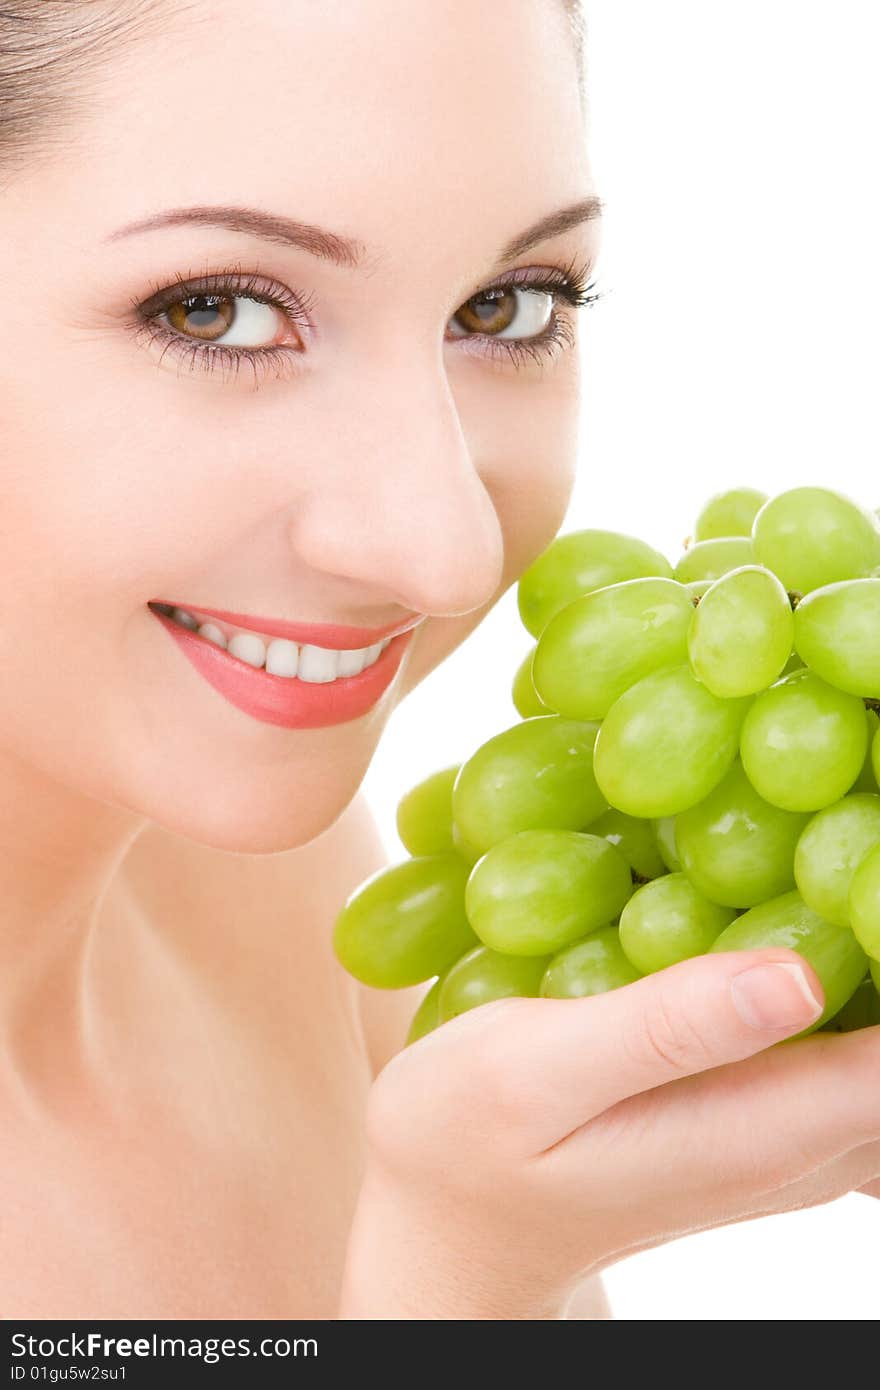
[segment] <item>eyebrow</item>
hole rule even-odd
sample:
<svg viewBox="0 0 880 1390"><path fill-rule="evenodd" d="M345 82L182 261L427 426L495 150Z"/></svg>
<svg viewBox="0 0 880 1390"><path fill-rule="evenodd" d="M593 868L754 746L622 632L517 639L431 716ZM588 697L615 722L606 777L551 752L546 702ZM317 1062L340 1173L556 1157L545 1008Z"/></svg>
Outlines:
<svg viewBox="0 0 880 1390"><path fill-rule="evenodd" d="M219 227L289 246L296 246L313 255L342 267L355 268L361 265L368 250L361 241L332 232L317 226L246 206L199 205L166 210L126 224L102 239L107 242L162 228L186 225ZM508 242L502 249L495 266L499 269L545 240L559 235L580 224L600 217L604 205L599 197L591 195L545 216Z"/></svg>

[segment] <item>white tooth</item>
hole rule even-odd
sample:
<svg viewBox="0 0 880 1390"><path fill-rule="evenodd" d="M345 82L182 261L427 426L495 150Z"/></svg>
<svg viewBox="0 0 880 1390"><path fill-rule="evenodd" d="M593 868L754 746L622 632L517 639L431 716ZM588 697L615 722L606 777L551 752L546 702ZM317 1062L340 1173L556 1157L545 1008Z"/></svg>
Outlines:
<svg viewBox="0 0 880 1390"><path fill-rule="evenodd" d="M322 683L334 680L337 676L338 658L338 652L334 650L327 650L314 645L304 644L300 652L298 676L300 680L313 683Z"/></svg>
<svg viewBox="0 0 880 1390"><path fill-rule="evenodd" d="M232 655L254 667L260 667L264 665L266 654L266 648L261 638L254 633L235 633L228 642L227 650Z"/></svg>
<svg viewBox="0 0 880 1390"><path fill-rule="evenodd" d="M338 652L338 675L344 677L349 677L360 673L363 668L366 656L366 649L343 649Z"/></svg>
<svg viewBox="0 0 880 1390"><path fill-rule="evenodd" d="M380 646L380 650L384 650L388 645L392 639L391 637L387 637L381 641L379 645Z"/></svg>
<svg viewBox="0 0 880 1390"><path fill-rule="evenodd" d="M376 660L383 650L382 643L376 643L367 649L364 666L371 665Z"/></svg>
<svg viewBox="0 0 880 1390"><path fill-rule="evenodd" d="M225 650L226 647L226 639L221 629L214 624L206 623L199 626L198 631L199 635L214 643Z"/></svg>
<svg viewBox="0 0 880 1390"><path fill-rule="evenodd" d="M180 608L174 608L172 614L173 619L189 628L194 630L198 628L198 620L187 611Z"/></svg>
<svg viewBox="0 0 880 1390"><path fill-rule="evenodd" d="M286 677L296 677L298 668L299 650L297 644L285 639L276 639L271 641L266 651L265 668L268 673Z"/></svg>

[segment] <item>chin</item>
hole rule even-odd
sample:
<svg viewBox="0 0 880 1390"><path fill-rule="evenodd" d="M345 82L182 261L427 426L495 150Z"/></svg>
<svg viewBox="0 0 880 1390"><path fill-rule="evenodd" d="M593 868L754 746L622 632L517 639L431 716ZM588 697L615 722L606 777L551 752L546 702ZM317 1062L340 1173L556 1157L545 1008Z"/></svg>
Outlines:
<svg viewBox="0 0 880 1390"><path fill-rule="evenodd" d="M325 809L323 814L315 814L312 809L306 818L299 808L289 817L244 822L241 816L231 815L225 823L164 823L161 827L204 847L235 854L252 855L272 855L303 847L317 839L334 825L356 794L358 788L352 788L349 795L341 797L339 804Z"/></svg>
<svg viewBox="0 0 880 1390"><path fill-rule="evenodd" d="M245 783L210 786L176 783L172 804L168 804L168 788L137 806L151 826L204 847L235 854L260 855L280 853L308 845L332 827L356 796L369 762L369 756L355 759L350 750L341 750L336 775L332 761L324 757L319 774L310 776L308 764L292 759L285 770L279 769L276 776L287 781L287 785L275 783L273 795L266 797L266 784L256 777Z"/></svg>

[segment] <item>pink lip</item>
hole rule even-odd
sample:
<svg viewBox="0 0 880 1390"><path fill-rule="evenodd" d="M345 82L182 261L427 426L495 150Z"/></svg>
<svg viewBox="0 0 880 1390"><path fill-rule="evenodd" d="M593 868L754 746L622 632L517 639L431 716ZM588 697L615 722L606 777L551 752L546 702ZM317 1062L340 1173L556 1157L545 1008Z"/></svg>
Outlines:
<svg viewBox="0 0 880 1390"><path fill-rule="evenodd" d="M245 663L218 646L155 610L151 610L190 662L209 684L237 708L259 720L285 728L319 728L355 720L367 712L378 700L391 683L400 665L406 648L411 640L410 629L394 637L375 662L356 676L338 678L332 682L315 683L274 675ZM334 633L357 632L361 629L329 628ZM214 613L219 619L231 621L233 615ZM271 634L274 629L263 624L261 629Z"/></svg>
<svg viewBox="0 0 880 1390"><path fill-rule="evenodd" d="M300 643L320 646L329 649L348 649L368 647L387 637L394 637L410 630L424 619L416 614L401 622L380 628L370 629L352 626L298 623L246 615L182 603L170 605L227 623L233 626Z"/></svg>

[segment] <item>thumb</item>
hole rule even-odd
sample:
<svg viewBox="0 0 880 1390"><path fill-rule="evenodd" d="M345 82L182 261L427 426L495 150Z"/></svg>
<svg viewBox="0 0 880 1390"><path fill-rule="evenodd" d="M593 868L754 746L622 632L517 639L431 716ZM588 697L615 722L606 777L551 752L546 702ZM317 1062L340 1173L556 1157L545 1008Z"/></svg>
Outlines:
<svg viewBox="0 0 880 1390"><path fill-rule="evenodd" d="M507 1029L503 1049L529 1133L523 1136L531 1149L548 1147L619 1101L676 1079L746 1058L813 1024L823 1012L824 991L812 967L793 950L769 949L701 955L601 995L566 1000L517 1000L517 1020L496 1011L490 1031Z"/></svg>

